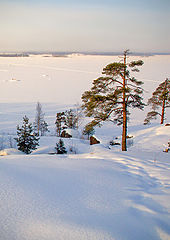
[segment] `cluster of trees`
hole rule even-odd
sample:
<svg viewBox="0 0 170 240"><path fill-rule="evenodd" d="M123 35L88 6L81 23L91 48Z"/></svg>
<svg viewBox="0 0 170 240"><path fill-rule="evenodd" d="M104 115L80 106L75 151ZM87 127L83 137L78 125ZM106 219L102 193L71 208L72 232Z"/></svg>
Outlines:
<svg viewBox="0 0 170 240"><path fill-rule="evenodd" d="M58 137L60 137L63 130L68 128L73 129L77 129L78 127L78 120L79 120L77 115L75 111L72 109L68 110L64 111L66 112L58 112L56 115L56 123L55 121L56 128L56 132Z"/></svg>
<svg viewBox="0 0 170 240"><path fill-rule="evenodd" d="M23 116L23 123L21 127L17 125L17 138L15 138L19 150L27 154L29 154L34 150L36 149L39 144L39 142L40 136L44 136L46 132L49 132L48 127L48 125L44 119L44 113L43 113L41 104L38 102L36 106L36 113L35 120L33 123L29 123L29 120L27 116ZM56 113L56 119L55 123L56 127L56 135L61 138L62 131L66 129L78 129L81 121L82 116L82 112L80 107L76 108ZM65 148L63 140L60 138L58 143L56 143L56 145L55 149L57 154L66 153L67 153L66 149ZM83 134L88 135L88 137L94 133L94 129L93 129L87 125L84 129Z"/></svg>
<svg viewBox="0 0 170 240"><path fill-rule="evenodd" d="M39 144L39 136L44 136L46 132L49 132L47 123L44 119L44 115L45 115L42 110L42 105L38 102L36 106L36 114L34 123L29 123L29 118L26 116L23 117L23 123L21 127L17 125L17 138L15 138L19 150L27 154L29 154L34 150L36 149ZM80 108L75 108L77 109L71 109L64 112L58 112L56 116L56 132L58 137L61 137L61 134L63 130L67 128L74 129L78 129L80 122L81 112ZM62 138L61 140L60 138L58 143L56 143L56 147L55 149L57 154L66 153L67 153Z"/></svg>
<svg viewBox="0 0 170 240"><path fill-rule="evenodd" d="M68 129L78 129L81 124L82 116L83 116L82 109L83 108L78 107L74 109L71 109L67 110L64 112L58 112L56 115L56 123L55 121L56 128L56 132L58 137L61 137L63 130ZM87 135L87 136L89 140L89 137L95 133L94 127L91 123L91 122L86 125L85 126L82 132L83 135Z"/></svg>
<svg viewBox="0 0 170 240"><path fill-rule="evenodd" d="M73 129L78 129L82 116L82 108L87 117L91 117L94 119L84 127L83 134L89 136L94 134L94 126L101 126L104 121L111 121L118 125L122 125L122 151L127 151L127 124L130 117L130 108L136 108L143 110L146 105L143 101L143 82L136 79L133 74L139 72L139 67L144 64L142 60L128 62L127 57L129 53L129 50L125 50L122 61L112 63L103 68L103 76L98 78L93 81L93 86L89 91L85 91L82 96L82 107L59 112L56 115L56 119L55 123L56 127L56 133L58 137L61 137L62 131L68 128ZM27 117L25 116L23 120L23 124L21 128L18 125L17 130L18 139L17 137L18 149L27 153L29 153L38 146L39 135L43 136L48 131L48 124L45 122L41 104L38 101L36 108L36 115L33 127L29 122ZM152 119L156 119L159 115L161 118L161 124L164 123L166 108L170 107L170 81L168 78L159 85L153 93L151 98L147 102L151 107L151 111L149 111L144 121L144 124L148 124ZM61 152L66 153L63 141L60 139L59 143L57 143L56 147L57 153ZM162 110L159 112L159 107Z"/></svg>
<svg viewBox="0 0 170 240"><path fill-rule="evenodd" d="M56 132L58 137L61 137L62 131L65 129L78 129L81 121L82 113L81 108L77 107L78 108L66 110L64 113L64 111L56 113L56 119L55 123L56 127Z"/></svg>
<svg viewBox="0 0 170 240"><path fill-rule="evenodd" d="M29 123L29 118L26 116L24 116L23 119L23 123L21 127L17 126L17 138L15 138L16 142L17 142L18 150L19 150L27 154L30 154L32 151L36 149L39 144L39 139L38 134L34 131L32 123ZM64 143L62 139L59 139L59 141L56 145L55 149L57 154L62 154L67 153L67 152L65 148Z"/></svg>

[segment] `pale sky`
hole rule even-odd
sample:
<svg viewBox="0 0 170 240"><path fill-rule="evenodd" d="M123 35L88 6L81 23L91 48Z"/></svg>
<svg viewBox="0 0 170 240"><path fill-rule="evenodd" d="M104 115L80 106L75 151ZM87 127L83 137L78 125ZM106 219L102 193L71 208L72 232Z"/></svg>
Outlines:
<svg viewBox="0 0 170 240"><path fill-rule="evenodd" d="M1 31L0 44L0 52L31 51L97 51L101 52L108 51L121 51L125 49L129 49L135 52L170 52L170 0L81 0L47 0L0 0L0 27Z"/></svg>

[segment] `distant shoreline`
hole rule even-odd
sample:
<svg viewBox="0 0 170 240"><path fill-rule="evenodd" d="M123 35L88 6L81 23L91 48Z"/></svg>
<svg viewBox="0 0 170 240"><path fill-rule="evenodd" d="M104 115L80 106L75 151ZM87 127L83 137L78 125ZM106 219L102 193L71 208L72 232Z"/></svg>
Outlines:
<svg viewBox="0 0 170 240"><path fill-rule="evenodd" d="M29 57L29 54L23 53L0 53L0 57Z"/></svg>
<svg viewBox="0 0 170 240"><path fill-rule="evenodd" d="M30 57L30 55L43 55L43 57L67 57L70 55L78 55L76 56L83 55L89 55L96 56L94 55L101 56L115 56L122 55L122 52L73 52L70 51L66 52L22 52L18 53L14 52L8 53L10 52L4 52L0 53L0 57ZM148 52L133 52L129 54L132 56L139 56L146 57L158 55L170 55L170 53L166 53L162 52L163 53L157 52L150 53Z"/></svg>

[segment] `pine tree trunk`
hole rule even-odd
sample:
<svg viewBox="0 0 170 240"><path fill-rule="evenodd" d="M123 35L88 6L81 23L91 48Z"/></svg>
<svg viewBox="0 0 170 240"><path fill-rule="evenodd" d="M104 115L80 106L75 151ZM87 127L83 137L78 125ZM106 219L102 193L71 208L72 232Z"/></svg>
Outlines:
<svg viewBox="0 0 170 240"><path fill-rule="evenodd" d="M164 122L165 108L166 96L164 96L163 100L162 109L161 120L161 124L165 123ZM164 92L165 90L166 92L167 86L167 80L165 80Z"/></svg>
<svg viewBox="0 0 170 240"><path fill-rule="evenodd" d="M124 69L123 84L123 122L122 137L122 151L127 151L127 146L126 142L127 134L127 112L126 97L126 91L125 93L126 89L126 54L127 54L125 51L124 56Z"/></svg>
<svg viewBox="0 0 170 240"><path fill-rule="evenodd" d="M38 120L37 130L37 134L39 137L39 129L41 128L39 126L40 124Z"/></svg>
<svg viewBox="0 0 170 240"><path fill-rule="evenodd" d="M165 98L163 101L162 109L161 120L161 124L165 123L164 122L165 108Z"/></svg>
<svg viewBox="0 0 170 240"><path fill-rule="evenodd" d="M40 114L38 117L37 126L37 131L39 137L40 134Z"/></svg>
<svg viewBox="0 0 170 240"><path fill-rule="evenodd" d="M123 122L122 137L122 151L127 151L126 136L127 138L127 116L126 111L127 113L126 104L125 102L123 105Z"/></svg>

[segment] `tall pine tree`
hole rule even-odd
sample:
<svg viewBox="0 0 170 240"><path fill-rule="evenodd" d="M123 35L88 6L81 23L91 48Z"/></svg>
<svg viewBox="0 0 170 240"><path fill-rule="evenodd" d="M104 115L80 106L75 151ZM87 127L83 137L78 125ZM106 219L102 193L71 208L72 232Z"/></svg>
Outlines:
<svg viewBox="0 0 170 240"><path fill-rule="evenodd" d="M160 116L161 118L160 124L163 124L165 119L165 114L166 108L170 107L170 81L167 77L166 80L160 84L152 94L152 96L148 101L148 105L151 105L151 111L147 113L147 115L144 121L144 124L146 124L150 123L150 121L157 118L157 116ZM161 110L159 113L159 108L161 108Z"/></svg>
<svg viewBox="0 0 170 240"><path fill-rule="evenodd" d="M39 144L38 145L39 138L38 138L33 130L32 125L33 124L29 123L29 120L27 116L23 117L23 123L21 127L17 126L17 138L14 139L17 141L18 150L19 150L27 154L29 154L33 151L32 150L36 149Z"/></svg>
<svg viewBox="0 0 170 240"><path fill-rule="evenodd" d="M127 56L130 51L126 50L123 57L123 62L116 62L109 64L104 68L102 74L106 76L100 77L93 81L93 85L90 91L86 91L82 96L83 105L81 106L85 109L86 116L94 118L91 123L93 126L98 125L100 126L103 121L112 121L118 125L123 125L122 130L122 151L127 151L126 137L127 139L127 124L128 118L130 114L129 107L143 109L144 105L142 96L143 90L141 86L144 82L139 81L133 76L131 76L132 72L139 72L138 66L143 65L143 61L140 60L127 63Z"/></svg>

